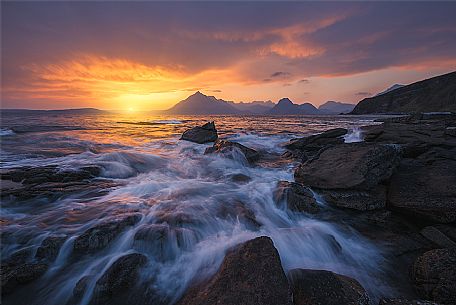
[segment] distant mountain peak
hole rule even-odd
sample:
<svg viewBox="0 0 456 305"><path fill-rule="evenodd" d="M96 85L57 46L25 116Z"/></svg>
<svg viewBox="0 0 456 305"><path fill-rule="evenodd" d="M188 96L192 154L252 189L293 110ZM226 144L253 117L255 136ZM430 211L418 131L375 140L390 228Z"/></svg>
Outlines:
<svg viewBox="0 0 456 305"><path fill-rule="evenodd" d="M293 105L293 102L288 98L283 98L279 100L277 105L284 105L288 104L289 105Z"/></svg>

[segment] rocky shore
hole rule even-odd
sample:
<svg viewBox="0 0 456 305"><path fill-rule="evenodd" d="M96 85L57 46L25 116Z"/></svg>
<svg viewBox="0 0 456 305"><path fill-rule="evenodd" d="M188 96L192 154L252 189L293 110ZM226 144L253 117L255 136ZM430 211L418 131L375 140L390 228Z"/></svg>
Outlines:
<svg viewBox="0 0 456 305"><path fill-rule="evenodd" d="M278 208L295 213L301 213L325 220L329 208L338 220L349 225L367 239L388 250L387 260L393 270L389 285L395 287L400 294L396 298L371 299L363 286L353 278L326 270L295 269L284 271L279 253L270 237L260 236L236 245L228 250L220 267L211 277L192 283L178 300L163 299L156 294L154 283L144 283L140 273L152 260L136 251L148 247L158 261L168 259L172 252L169 248L169 240L176 241L174 247L185 249L189 241L197 241L198 237L181 224L203 222L184 213L171 216L163 212L156 224L142 225L132 237L133 247L132 252L115 258L113 262L94 283L93 292L88 304L162 304L197 305L207 304L304 305L358 305L377 304L381 305L456 304L456 118L451 115L441 117L418 115L408 117L385 119L381 124L363 127L362 132L364 141L357 143L345 143L344 138L348 131L342 128L332 129L320 134L292 140L283 146L288 150L280 157L281 161L297 164L294 174L295 181L278 181L273 196ZM17 168L2 172L2 181L11 185L2 191L2 198L20 198L27 200L43 194L50 198L69 196L77 189L83 188L92 195L115 186L117 182L99 178L100 169L96 167L84 167L75 172L62 172L51 166L39 168ZM17 252L2 261L1 270L2 295L6 296L25 287L46 273L68 241L68 236L47 236L35 252L28 249ZM140 223L144 216L140 212L130 211L109 218L88 228L71 242L71 259L76 262L106 249L127 229ZM182 136L182 140L200 143L214 142L213 146L206 148L204 154L215 154L226 158L241 159L250 167L267 157L260 152L235 142L219 139L215 124L211 122L188 130ZM255 231L263 225L251 209L239 201L226 204L217 214L220 219L235 218ZM75 283L72 295L67 304L80 304L95 274L88 274ZM232 177L233 181L240 184L249 182L250 177L238 174ZM2 232L2 242L14 239L14 232ZM342 247L332 236L328 236L334 247L342 251ZM176 224L179 230L170 230L170 224ZM317 202L316 195L325 204L324 208Z"/></svg>

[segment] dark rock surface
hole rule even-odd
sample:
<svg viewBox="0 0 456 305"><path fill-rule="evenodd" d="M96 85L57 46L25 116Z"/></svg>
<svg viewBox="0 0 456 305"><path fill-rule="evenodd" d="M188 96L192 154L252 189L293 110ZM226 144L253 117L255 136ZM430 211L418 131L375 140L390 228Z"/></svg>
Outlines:
<svg viewBox="0 0 456 305"><path fill-rule="evenodd" d="M104 248L121 233L125 229L130 226L132 226L139 222L142 216L141 214L127 214L119 216L113 218L96 225L94 227L87 229L84 233L77 237L74 243L73 248L76 253L84 254L85 253L91 253Z"/></svg>
<svg viewBox="0 0 456 305"><path fill-rule="evenodd" d="M182 305L200 305L205 304L236 305L240 304L247 305L292 305L291 296L286 277L281 265L280 258L270 238L262 236L246 242L228 251L222 264L218 271L212 278L205 282L190 289L177 304Z"/></svg>
<svg viewBox="0 0 456 305"><path fill-rule="evenodd" d="M369 305L369 297L363 287L354 279L325 270L294 269L289 272L289 276L293 294L293 305Z"/></svg>
<svg viewBox="0 0 456 305"><path fill-rule="evenodd" d="M285 145L286 148L292 150L298 149L299 150L305 149L307 146L314 145L320 147L324 145L333 144L339 144L344 143L344 139L341 137L348 133L347 129L343 128L334 128L336 129L331 129L319 134L297 139L294 139Z"/></svg>
<svg viewBox="0 0 456 305"><path fill-rule="evenodd" d="M209 122L201 126L197 126L187 130L182 134L181 139L182 140L193 142L200 144L202 144L210 142L215 142L218 138L217 130L216 130L214 122Z"/></svg>
<svg viewBox="0 0 456 305"><path fill-rule="evenodd" d="M18 286L26 284L37 279L45 273L48 268L48 264L40 262L29 262L29 260L31 253L30 249L25 249L15 253L7 259L1 262L0 272L1 292L2 295L6 295L12 293Z"/></svg>
<svg viewBox="0 0 456 305"><path fill-rule="evenodd" d="M388 198L389 206L394 209L397 209L414 217L418 217L436 222L445 223L455 222L456 218L456 161L450 160L439 160L432 163L428 163L421 160L404 159L391 179L389 186Z"/></svg>
<svg viewBox="0 0 456 305"><path fill-rule="evenodd" d="M224 140L217 140L212 147L210 147L205 150L205 154L209 154L214 153L222 154L228 157L232 157L230 153L234 150L238 150L244 155L248 162L252 163L256 161L260 158L260 154L255 150L238 143Z"/></svg>
<svg viewBox="0 0 456 305"><path fill-rule="evenodd" d="M39 197L57 198L63 195L79 192L103 194L110 188L118 185L118 183L102 179L95 179L101 174L101 168L97 166L86 166L74 171L64 170L60 170L57 166L51 165L40 167L24 167L2 170L1 175L2 182L1 197L6 198L11 197L23 200Z"/></svg>
<svg viewBox="0 0 456 305"><path fill-rule="evenodd" d="M139 277L139 269L147 263L147 257L138 253L132 253L121 257L114 262L96 283L90 305L101 304L127 304L130 297L129 289L133 288L137 284Z"/></svg>
<svg viewBox="0 0 456 305"><path fill-rule="evenodd" d="M393 299L382 299L379 301L379 305L438 305L440 304L431 301L419 300L414 300L400 299L397 298Z"/></svg>
<svg viewBox="0 0 456 305"><path fill-rule="evenodd" d="M279 206L284 203L289 210L297 212L302 212L314 214L319 212L320 209L313 195L312 191L308 188L301 185L297 183L284 181L279 181L276 189L273 194L275 203Z"/></svg>
<svg viewBox="0 0 456 305"><path fill-rule="evenodd" d="M450 249L437 249L429 251L418 257L413 266L411 273L411 277L415 285L416 291L422 298L446 304L456 304L456 248L452 248Z"/></svg>
<svg viewBox="0 0 456 305"><path fill-rule="evenodd" d="M383 208L386 204L386 191L382 184L389 179L395 169L401 158L400 150L397 146L391 145L368 144L364 143L350 143L337 145L326 149L313 159L301 164L295 171L295 180L304 185L312 188L322 195L323 199L328 203L338 207L362 210L369 210Z"/></svg>
<svg viewBox="0 0 456 305"><path fill-rule="evenodd" d="M257 220L254 212L250 209L242 202L234 200L236 201L226 202L221 205L219 211L217 212L217 216L223 219L227 219L229 218L238 220L245 225L250 229L254 230L258 229L261 225Z"/></svg>
<svg viewBox="0 0 456 305"><path fill-rule="evenodd" d="M428 226L424 228L423 228L420 233L426 238L432 242L440 247L445 248L451 248L456 247L456 242L454 241L448 236L444 233L444 230L439 230L439 228L434 226Z"/></svg>
<svg viewBox="0 0 456 305"><path fill-rule="evenodd" d="M329 148L321 153L318 158L305 163L298 167L295 173L295 177L296 181L304 185L321 189L343 189L368 190L376 186L381 182L389 178L400 159L400 151L398 147L391 145L383 145L360 143L351 143L349 144L343 144Z"/></svg>
<svg viewBox="0 0 456 305"><path fill-rule="evenodd" d="M364 99L360 101L351 113L354 114L394 113L401 113L448 111L456 112L456 72L445 74L417 82L411 84L381 95Z"/></svg>
<svg viewBox="0 0 456 305"><path fill-rule="evenodd" d="M61 247L64 243L67 237L63 236L50 236L43 240L43 241L41 245L37 250L36 255L35 257L39 259L45 259L49 261L54 261L57 257Z"/></svg>

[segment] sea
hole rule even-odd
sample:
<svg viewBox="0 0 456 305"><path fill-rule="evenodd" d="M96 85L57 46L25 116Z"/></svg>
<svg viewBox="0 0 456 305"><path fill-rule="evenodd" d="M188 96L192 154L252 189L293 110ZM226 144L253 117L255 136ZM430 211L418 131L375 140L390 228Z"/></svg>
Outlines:
<svg viewBox="0 0 456 305"><path fill-rule="evenodd" d="M85 276L90 276L84 296L79 304L88 304L96 282L115 260L123 255L136 252L146 255L149 261L142 271L141 279L172 305L193 284L211 277L219 268L228 249L236 245L259 236L269 236L277 249L285 272L295 268L304 268L329 270L355 278L366 288L372 300L376 300L381 296L394 296L396 291L388 282L389 267L386 250L364 237L340 217L342 211L336 211L325 203L315 191L314 195L324 213L312 215L290 211L281 203L275 202L273 194L279 181L294 181L293 174L298 162L282 157L286 151L283 145L292 139L316 134L328 129L340 127L347 128L346 142L358 142L364 140L360 126L375 124L376 117L346 116L164 116L134 113L123 114L3 113L1 119L1 171L21 167L40 167L54 165L63 171L69 171L92 165L101 167L100 179L117 182L104 192L88 192L84 189L50 199L39 195L31 199L2 198L0 216L2 233L15 237L2 242L1 253L3 259L24 248L36 250L46 237L55 235L67 237L56 259L45 274L21 291L3 299L4 304L66 304L71 297L76 283ZM105 249L77 259L72 255L74 240L88 229L123 213L133 212L143 215L136 225L127 228ZM180 136L186 129L203 124L208 121L214 121L220 138L237 142L259 151L263 157L254 165L249 164L241 154L230 157L203 153L213 143L199 144L180 140ZM156 224L167 225L169 235L161 241L160 251L143 243L136 243L134 237L139 229ZM241 221L235 214L221 217L220 211L236 202L240 202L252 212L260 226L252 227ZM248 181L238 182L233 177L240 174L250 177Z"/></svg>

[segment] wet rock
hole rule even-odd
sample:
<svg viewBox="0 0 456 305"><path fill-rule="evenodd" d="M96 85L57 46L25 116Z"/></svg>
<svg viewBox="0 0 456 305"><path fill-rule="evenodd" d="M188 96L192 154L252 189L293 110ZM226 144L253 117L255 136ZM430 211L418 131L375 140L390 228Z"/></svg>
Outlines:
<svg viewBox="0 0 456 305"><path fill-rule="evenodd" d="M91 276L87 275L88 276L83 276L76 284L76 285L73 290L73 296L69 303L67 304L77 304L82 298L83 297L89 283L91 279Z"/></svg>
<svg viewBox="0 0 456 305"><path fill-rule="evenodd" d="M217 214L218 217L225 219L230 218L234 220L238 220L245 225L250 229L254 230L258 229L261 225L257 220L253 211L246 206L243 202L237 201L234 201L221 204L220 209Z"/></svg>
<svg viewBox="0 0 456 305"><path fill-rule="evenodd" d="M139 279L139 271L147 262L147 257L138 253L132 253L121 257L114 262L96 283L90 305L109 304L129 304L128 300L130 296L129 290L137 284Z"/></svg>
<svg viewBox="0 0 456 305"><path fill-rule="evenodd" d="M419 300L415 300L399 299L395 298L397 299L382 299L379 301L379 305L438 305L440 304L431 301Z"/></svg>
<svg viewBox="0 0 456 305"><path fill-rule="evenodd" d="M122 215L115 217L96 225L77 237L74 243L73 248L76 253L84 254L85 253L91 253L106 247L106 246L128 227L134 225L140 221L143 216L140 214L131 214L127 215Z"/></svg>
<svg viewBox="0 0 456 305"><path fill-rule="evenodd" d="M139 228L134 237L134 247L141 250L146 250L150 253L157 259L160 261L171 260L175 258L177 251L188 249L198 241L198 238L196 234L193 230L186 228L171 228L165 224L149 224Z"/></svg>
<svg viewBox="0 0 456 305"><path fill-rule="evenodd" d="M385 189L382 185L391 175L395 169L401 158L400 151L396 146L390 145L383 145L360 143L352 143L348 144L343 144L324 150L319 156L300 165L295 172L295 180L303 185L312 187L317 193L321 194L328 203L338 207L360 210L371 210L385 207L386 203L386 193Z"/></svg>
<svg viewBox="0 0 456 305"><path fill-rule="evenodd" d="M210 147L205 150L205 154L215 153L222 154L230 158L230 154L234 150L238 150L244 155L248 162L252 163L256 161L260 158L260 154L257 151L238 143L224 140L219 140L214 143L213 147Z"/></svg>
<svg viewBox="0 0 456 305"><path fill-rule="evenodd" d="M334 128L336 129L331 129L319 134L297 139L294 139L284 146L290 150L314 150L312 146L320 148L325 145L329 145L338 144L344 143L343 135L347 134L347 129L341 128Z"/></svg>
<svg viewBox="0 0 456 305"><path fill-rule="evenodd" d="M229 250L218 272L208 281L190 289L177 304L182 305L193 305L212 304L235 305L241 304L246 305L292 305L291 296L286 277L282 268L279 255L273 244L271 239L263 236L246 242Z"/></svg>
<svg viewBox="0 0 456 305"><path fill-rule="evenodd" d="M329 271L323 270L294 269L289 272L290 283L292 288L294 305L369 305L369 299L367 294L363 287L355 280L346 276L337 274Z"/></svg>
<svg viewBox="0 0 456 305"><path fill-rule="evenodd" d="M411 277L414 283L417 292L420 297L445 304L456 304L456 248L452 248L450 249L438 249L429 251L420 256L415 262L412 268Z"/></svg>
<svg viewBox="0 0 456 305"><path fill-rule="evenodd" d="M437 160L431 163L424 162L420 160L404 159L392 177L389 185L388 198L389 206L394 209L398 210L412 217L440 223L450 223L456 221L456 161L448 160Z"/></svg>
<svg viewBox="0 0 456 305"><path fill-rule="evenodd" d="M384 208L386 204L386 190L384 186L379 185L371 190L316 190L328 204L342 208L346 208L364 211L374 210Z"/></svg>
<svg viewBox="0 0 456 305"><path fill-rule="evenodd" d="M202 144L210 142L215 142L218 138L217 130L216 130L214 122L209 122L201 126L197 126L187 130L182 134L181 139L182 140L193 142L200 144Z"/></svg>
<svg viewBox="0 0 456 305"><path fill-rule="evenodd" d="M37 250L35 257L39 259L45 259L50 261L54 261L57 257L61 247L64 243L67 237L63 236L50 236L43 240L40 247Z"/></svg>
<svg viewBox="0 0 456 305"><path fill-rule="evenodd" d="M297 183L284 181L279 181L273 195L274 196L274 200L279 206L281 203L285 203L287 208L292 211L309 213L313 214L318 213L320 209L313 195L312 191L308 188L301 185Z"/></svg>
<svg viewBox="0 0 456 305"><path fill-rule="evenodd" d="M33 281L37 279L45 273L48 268L48 265L44 263L29 263L21 262L19 265L16 260L15 262L10 262L2 263L0 270L1 284L1 288L2 294L8 294L12 292L19 286Z"/></svg>
<svg viewBox="0 0 456 305"><path fill-rule="evenodd" d="M396 146L390 145L381 145L361 143L352 143L348 144L343 144L333 147L327 149L320 154L318 158L305 163L298 167L295 173L295 178L297 182L307 186L323 189L345 189L368 190L376 186L381 182L389 178L400 160L400 151Z"/></svg>
<svg viewBox="0 0 456 305"><path fill-rule="evenodd" d="M249 176L239 173L240 174L235 174L230 177L231 181L241 184L243 184L247 183L251 181L251 178Z"/></svg>
<svg viewBox="0 0 456 305"><path fill-rule="evenodd" d="M422 235L440 247L445 248L449 248L456 247L456 242L453 241L437 228L432 226L429 226L422 229L421 232Z"/></svg>

